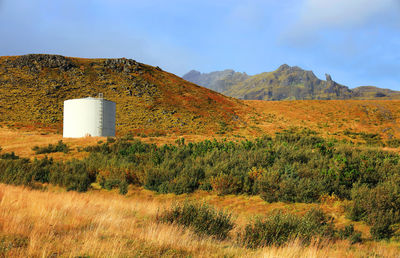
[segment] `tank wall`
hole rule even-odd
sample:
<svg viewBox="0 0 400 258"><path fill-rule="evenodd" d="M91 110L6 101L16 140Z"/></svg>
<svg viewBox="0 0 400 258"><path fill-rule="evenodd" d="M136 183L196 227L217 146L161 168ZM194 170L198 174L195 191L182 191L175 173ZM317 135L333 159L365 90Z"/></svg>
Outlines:
<svg viewBox="0 0 400 258"><path fill-rule="evenodd" d="M92 99L76 99L64 101L64 118L63 137L78 138L88 136L115 136L115 103L113 102L100 99ZM108 117L113 114L113 119Z"/></svg>
<svg viewBox="0 0 400 258"><path fill-rule="evenodd" d="M104 100L103 105L103 119L102 136L115 136L116 114L116 103L109 101Z"/></svg>

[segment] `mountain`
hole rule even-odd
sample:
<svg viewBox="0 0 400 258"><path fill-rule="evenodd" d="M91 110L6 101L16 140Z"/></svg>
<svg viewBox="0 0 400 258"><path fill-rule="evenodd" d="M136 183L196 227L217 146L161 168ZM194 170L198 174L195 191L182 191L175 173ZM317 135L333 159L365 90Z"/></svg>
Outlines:
<svg viewBox="0 0 400 258"><path fill-rule="evenodd" d="M348 88L333 81L329 75L326 75L327 79L326 81L318 79L312 71L306 71L296 66L292 67L285 65L281 65L276 71L264 73L253 76L242 82L236 85L235 85L223 93L227 95L245 99L272 100L285 100L308 99L350 99L353 93Z"/></svg>
<svg viewBox="0 0 400 258"><path fill-rule="evenodd" d="M227 70L208 73L201 73L195 70L193 70L181 77L186 80L194 83L198 85L203 86L218 92L223 92L229 89L233 86L245 80L249 77L246 73L235 72L234 70L227 69Z"/></svg>
<svg viewBox="0 0 400 258"><path fill-rule="evenodd" d="M333 81L330 75L326 73L326 80L321 80L311 71L304 70L296 66L291 67L285 63L276 70L272 72L267 72L251 76L242 77L238 80L234 81L228 77L220 76L216 80L214 74L222 75L226 72L215 72L208 74L201 74L200 72L192 71L183 77L185 79L203 86L211 88L228 96L242 99L253 100L303 100L320 99L325 100L334 99L338 100L353 99L400 99L400 92L380 88L371 86L358 87L353 90L346 86ZM225 87L215 88L216 82L220 85L225 85ZM236 73L232 70L227 70L232 74ZM227 78L227 84L223 79Z"/></svg>
<svg viewBox="0 0 400 258"><path fill-rule="evenodd" d="M362 86L352 89L352 90L354 94L354 98L367 99L400 99L400 92L388 89L379 88L374 86Z"/></svg>
<svg viewBox="0 0 400 258"><path fill-rule="evenodd" d="M130 59L88 59L67 57L56 55L31 54L22 56L0 57L0 122L17 122L27 124L62 128L63 114L63 100L93 96L103 93L105 98L117 102L117 132L156 132L160 133L187 132L214 132L220 129L220 124L235 126L239 123L240 113L247 107L237 100L196 85L158 68L143 64Z"/></svg>

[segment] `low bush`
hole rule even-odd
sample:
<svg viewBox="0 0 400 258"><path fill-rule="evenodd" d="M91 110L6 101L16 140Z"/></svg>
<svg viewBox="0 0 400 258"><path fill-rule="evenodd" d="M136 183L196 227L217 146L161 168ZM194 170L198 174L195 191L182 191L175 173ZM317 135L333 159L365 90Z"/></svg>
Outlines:
<svg viewBox="0 0 400 258"><path fill-rule="evenodd" d="M234 225L231 214L222 211L218 211L214 208L204 203L202 204L188 202L184 202L186 203L174 205L172 209L164 211L160 216L159 214L158 220L165 223L174 223L190 228L200 235L205 234L216 238L222 240L228 237L229 232L233 229Z"/></svg>
<svg viewBox="0 0 400 258"><path fill-rule="evenodd" d="M371 228L371 234L374 239L389 239L393 234L392 224L400 223L400 176L393 175L387 180L379 184L374 188L370 188L366 185L356 185L352 190L352 202L347 211L348 217L355 221L362 220L373 226Z"/></svg>
<svg viewBox="0 0 400 258"><path fill-rule="evenodd" d="M354 226L355 225L351 224L346 226L342 229L338 230L338 235L340 239L349 239L352 244L358 243L362 242L361 233L355 230L354 231Z"/></svg>
<svg viewBox="0 0 400 258"><path fill-rule="evenodd" d="M59 152L68 153L70 150L68 146L60 140L57 144L58 145L49 144L48 146L38 147L40 146L35 146L31 149L36 152L34 153L36 154L43 154Z"/></svg>
<svg viewBox="0 0 400 258"><path fill-rule="evenodd" d="M370 229L371 236L376 240L390 239L393 235L394 231L392 227L393 221L391 217L392 216L388 216L385 214L381 214L383 215L378 216Z"/></svg>
<svg viewBox="0 0 400 258"><path fill-rule="evenodd" d="M49 182L63 187L66 187L68 191L72 190L80 192L84 192L87 191L91 184L95 179L95 174L91 174L86 164L77 160L72 160L62 163L56 163L52 169L52 173L50 175Z"/></svg>
<svg viewBox="0 0 400 258"><path fill-rule="evenodd" d="M323 238L334 239L335 233L332 220L328 217L320 210L312 209L304 216L298 216L291 214L285 214L279 211L269 214L265 219L258 219L254 222L249 224L245 227L244 231L239 234L238 238L238 242L244 246L250 248L256 248L274 245L279 246L295 239L299 239L304 243L309 243L312 238Z"/></svg>
<svg viewBox="0 0 400 258"><path fill-rule="evenodd" d="M120 181L119 188L119 193L122 195L126 195L128 192L128 183L126 181L122 181L121 183Z"/></svg>
<svg viewBox="0 0 400 258"><path fill-rule="evenodd" d="M393 139L386 141L386 145L389 147L394 148L399 148L400 146L400 139Z"/></svg>
<svg viewBox="0 0 400 258"><path fill-rule="evenodd" d="M15 160L19 159L19 156L15 155L15 153L13 152L9 153L0 154L0 159L2 159L7 160L5 159L11 160Z"/></svg>
<svg viewBox="0 0 400 258"><path fill-rule="evenodd" d="M116 140L116 138L114 137L107 137L107 143L109 143L110 144L115 142Z"/></svg>

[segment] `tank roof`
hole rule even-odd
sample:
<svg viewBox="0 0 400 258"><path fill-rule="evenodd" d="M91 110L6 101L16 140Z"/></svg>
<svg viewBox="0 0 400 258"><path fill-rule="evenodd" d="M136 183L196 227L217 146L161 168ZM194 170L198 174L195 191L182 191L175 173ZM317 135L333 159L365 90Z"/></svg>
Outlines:
<svg viewBox="0 0 400 258"><path fill-rule="evenodd" d="M113 101L111 101L103 98L93 97L85 97L87 98L83 98L69 99L64 101L68 101L81 100L99 100L112 102L116 103Z"/></svg>

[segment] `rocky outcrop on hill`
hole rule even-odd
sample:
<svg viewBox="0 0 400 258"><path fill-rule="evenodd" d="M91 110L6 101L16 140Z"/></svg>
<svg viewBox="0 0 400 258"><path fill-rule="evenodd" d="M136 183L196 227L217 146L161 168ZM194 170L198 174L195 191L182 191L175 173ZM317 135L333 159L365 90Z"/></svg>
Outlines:
<svg viewBox="0 0 400 258"><path fill-rule="evenodd" d="M63 56L58 55L38 54L30 54L26 55L20 56L5 63L12 67L16 67L20 68L27 67L29 68L31 72L36 72L36 73L40 71L44 68L58 68L63 71L68 71L75 66L72 61L67 58Z"/></svg>

